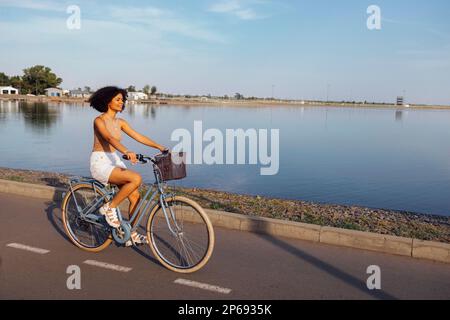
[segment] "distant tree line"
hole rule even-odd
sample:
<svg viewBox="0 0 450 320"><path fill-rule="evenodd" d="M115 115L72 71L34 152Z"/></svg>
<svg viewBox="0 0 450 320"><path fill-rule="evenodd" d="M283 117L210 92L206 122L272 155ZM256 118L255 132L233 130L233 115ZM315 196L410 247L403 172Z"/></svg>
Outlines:
<svg viewBox="0 0 450 320"><path fill-rule="evenodd" d="M53 87L58 87L63 81L63 79L59 77L48 67L41 65L37 65L29 68L23 69L23 75L9 76L3 72L0 72L0 86L11 86L18 89L20 94L28 94L41 95L45 94L45 89ZM141 91L149 95L155 95L157 91L157 87L155 86L145 85ZM82 91L91 92L91 88L89 86L85 86L83 91L80 86L77 90ZM131 85L126 90L133 92L137 91L135 86Z"/></svg>
<svg viewBox="0 0 450 320"><path fill-rule="evenodd" d="M0 86L11 86L18 89L20 94L29 94L40 95L45 94L45 89L53 87L58 87L63 81L63 79L59 77L48 67L41 65L36 65L25 69L23 69L23 75L8 76L4 72L0 72ZM259 99L270 100L274 100L271 98L245 97L240 93L235 93L233 97L229 97L228 95L218 96L211 96L211 94L203 95L192 95L186 94L184 95L168 94L163 95L169 98L176 98L178 97L192 99L196 99L206 97L210 99L215 99L228 100L232 99L239 100L255 100ZM325 102L312 100L313 103L325 103L330 104L335 103L358 104L391 104L389 103L382 103L363 101L331 101ZM162 92L157 94L157 86L151 86L147 84L140 91L148 95L156 95L163 96ZM132 92L137 92L135 85L130 85L126 90ZM84 91L90 92L91 90L90 86L85 86ZM82 91L80 87L78 90Z"/></svg>
<svg viewBox="0 0 450 320"><path fill-rule="evenodd" d="M0 72L0 86L10 86L14 87L18 89L20 94L30 94L41 95L45 93L45 89L52 87L57 87L63 82L62 78L58 77L50 68L42 65L37 65L23 70L23 75L9 76L2 72Z"/></svg>
<svg viewBox="0 0 450 320"><path fill-rule="evenodd" d="M151 86L151 88L149 84L145 85L141 91L142 92L148 95L155 95L157 91L157 87L155 86ZM138 91L134 85L130 85L127 89L128 92L134 92Z"/></svg>

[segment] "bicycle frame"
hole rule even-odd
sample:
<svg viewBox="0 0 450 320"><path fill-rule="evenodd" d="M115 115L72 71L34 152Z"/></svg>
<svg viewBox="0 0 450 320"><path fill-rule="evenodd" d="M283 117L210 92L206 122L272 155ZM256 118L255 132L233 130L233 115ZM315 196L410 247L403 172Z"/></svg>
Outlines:
<svg viewBox="0 0 450 320"><path fill-rule="evenodd" d="M114 196L114 190L109 191L105 186L98 181L94 179L86 179L79 177L72 177L69 181L69 189L73 196L73 187L78 184L85 183L91 184L96 194L100 189L104 195L104 196L96 199L95 203L91 203L83 210L87 210L84 212L78 204L76 197L74 195L73 197L77 210L79 214L82 219L87 220L91 223L98 225L102 225L96 221L100 220L99 219L98 215L92 214L104 201L105 197L108 201ZM65 192L62 197L65 198Z"/></svg>
<svg viewBox="0 0 450 320"><path fill-rule="evenodd" d="M81 249L91 252L99 252L105 249L114 241L117 245L126 247L144 242L134 240L135 232L145 224L145 237L152 253L162 265L172 271L184 273L192 273L203 267L211 257L215 240L213 226L205 211L194 200L176 195L174 191L165 193L167 185L162 178L165 171L160 170L159 164L165 165L164 160L156 159L139 154L135 157L142 163L153 162L154 183L150 184L137 204L129 220L123 218L119 208L117 208L120 226L116 228L110 227L105 217L100 214L99 209L117 195L118 187L112 184L104 184L92 178L71 177L70 186L64 194L61 207L62 211L62 220L66 232L71 242ZM169 175L168 180L178 177ZM146 216L146 221L141 220Z"/></svg>
<svg viewBox="0 0 450 320"><path fill-rule="evenodd" d="M173 194L166 194L162 185L161 174L159 169L153 162L153 170L155 178L155 183L150 186L145 194L138 203L130 220L123 219L119 207L118 209L120 223L124 222L129 225L134 225L130 230L131 232L136 230L145 216L159 203L157 201L151 208L150 206L159 192L159 202L163 211L170 232L175 236L178 234L172 227L170 220L172 220L176 230L180 229L176 221L175 215L171 209L170 211L170 218L166 208L168 207L165 201L166 198L174 196ZM87 183L92 184L94 191L100 190L103 195L102 197L96 198L95 202L88 205L84 213L78 204L75 195L73 198L78 212L81 218L97 225L103 225L97 221L102 218L94 213L104 201L106 197L107 201L112 199L115 194L114 188L109 189L98 181L94 179L85 179L78 177L72 177L69 182L70 186L70 191L73 195L73 185L81 183ZM138 219L138 215L143 206L142 212ZM156 188L150 196L150 194L155 186Z"/></svg>

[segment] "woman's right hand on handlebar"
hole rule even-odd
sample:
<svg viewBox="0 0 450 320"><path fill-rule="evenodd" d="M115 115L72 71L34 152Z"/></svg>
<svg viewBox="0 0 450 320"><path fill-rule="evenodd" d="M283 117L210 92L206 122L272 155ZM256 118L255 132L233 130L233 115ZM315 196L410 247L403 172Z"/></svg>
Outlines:
<svg viewBox="0 0 450 320"><path fill-rule="evenodd" d="M125 152L125 155L128 159L133 165L137 163L138 161L136 154L136 153L130 151L126 151L128 152Z"/></svg>

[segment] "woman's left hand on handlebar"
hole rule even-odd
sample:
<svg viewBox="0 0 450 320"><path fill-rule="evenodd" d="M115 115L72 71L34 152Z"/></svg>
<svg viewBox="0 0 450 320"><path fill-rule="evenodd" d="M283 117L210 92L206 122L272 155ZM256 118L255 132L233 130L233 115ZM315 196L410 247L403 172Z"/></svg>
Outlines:
<svg viewBox="0 0 450 320"><path fill-rule="evenodd" d="M159 146L158 148L162 153L166 153L169 152L169 148L163 146Z"/></svg>

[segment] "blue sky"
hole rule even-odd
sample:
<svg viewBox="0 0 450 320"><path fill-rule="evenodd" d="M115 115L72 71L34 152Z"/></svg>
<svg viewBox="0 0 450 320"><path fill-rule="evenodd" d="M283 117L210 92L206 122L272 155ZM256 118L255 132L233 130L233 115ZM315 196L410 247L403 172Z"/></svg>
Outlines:
<svg viewBox="0 0 450 320"><path fill-rule="evenodd" d="M271 96L273 85L276 98L326 99L328 86L330 99L343 100L394 101L396 96L405 93L408 102L450 105L450 2L446 0L370 0L327 0L290 1L254 0L145 1L68 1L0 0L0 70L10 75L21 74L23 68L38 64L48 65L64 80L62 86L69 89L87 85L94 88L110 84L122 86L134 85L140 88L147 84L156 85L160 91L183 94L233 95L236 91L248 96ZM366 22L369 16L366 11L371 4L381 7L382 29L374 31L367 30ZM70 30L65 26L70 14L65 11L69 5L78 5L81 11L81 30Z"/></svg>

